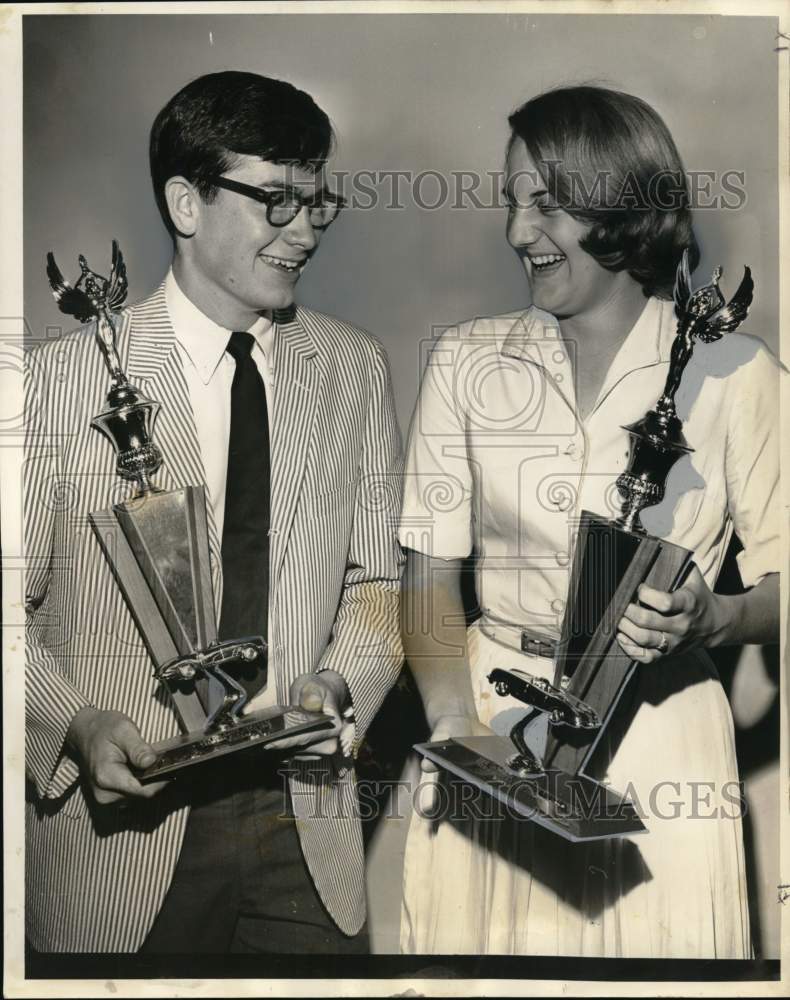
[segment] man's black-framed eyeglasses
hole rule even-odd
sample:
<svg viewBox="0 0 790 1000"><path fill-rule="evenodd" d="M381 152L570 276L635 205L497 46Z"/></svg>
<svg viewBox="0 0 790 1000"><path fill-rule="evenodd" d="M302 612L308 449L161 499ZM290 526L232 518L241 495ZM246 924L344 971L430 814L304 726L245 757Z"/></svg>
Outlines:
<svg viewBox="0 0 790 1000"><path fill-rule="evenodd" d="M310 221L313 228L324 230L336 219L346 200L340 194L324 191L309 195L303 194L297 189L288 186L281 189L267 190L240 182L219 175L208 178L209 183L221 188L250 198L266 206L266 217L269 224L275 227L283 227L289 225L297 216L304 206L308 208Z"/></svg>

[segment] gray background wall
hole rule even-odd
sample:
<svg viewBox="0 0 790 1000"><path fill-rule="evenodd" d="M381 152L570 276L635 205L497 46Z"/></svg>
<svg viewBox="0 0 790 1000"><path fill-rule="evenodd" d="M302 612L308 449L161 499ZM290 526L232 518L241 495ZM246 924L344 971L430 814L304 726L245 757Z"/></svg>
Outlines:
<svg viewBox="0 0 790 1000"><path fill-rule="evenodd" d="M151 195L147 164L147 134L156 112L176 90L196 75L227 68L247 69L285 78L314 94L336 124L339 140L336 170L493 172L501 168L508 112L524 99L554 84L593 80L638 94L658 108L674 135L688 171L744 171L747 202L737 211L699 211L696 224L704 255L700 274L707 275L715 263L725 264L725 290L733 290L745 263L751 264L757 281L756 301L747 328L778 349L778 208L775 19L689 16L604 16L516 14L418 15L256 14L252 15L198 15L26 16L24 20L24 99L25 315L35 338L53 335L64 319L54 306L44 275L44 254L52 248L67 275L76 275L76 252L84 252L97 271L105 269L112 237L119 239L129 267L131 302L155 287L167 267L170 248ZM417 393L421 342L435 326L526 305L529 296L520 265L505 243L503 209L420 209L406 192L403 209L349 210L329 233L298 288L303 303L341 316L375 332L390 353L400 418L405 429ZM371 850L372 923L377 950L395 948L404 821L383 823ZM752 791L759 798L755 887L766 899L761 931L768 954L776 947L775 905L768 887L776 882L776 769L769 753L755 774ZM746 707L735 713L753 729L774 703L772 683L756 653L751 665L740 667ZM426 180L422 196L434 200L437 187ZM752 703L755 676L762 702Z"/></svg>

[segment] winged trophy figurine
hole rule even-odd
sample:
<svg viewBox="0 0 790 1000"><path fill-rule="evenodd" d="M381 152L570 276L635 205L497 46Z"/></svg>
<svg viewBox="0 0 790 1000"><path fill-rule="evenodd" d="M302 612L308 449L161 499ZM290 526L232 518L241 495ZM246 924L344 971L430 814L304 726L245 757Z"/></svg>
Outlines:
<svg viewBox="0 0 790 1000"><path fill-rule="evenodd" d="M663 393L656 406L656 411L665 423L675 417L674 399L684 371L693 351L694 338L698 338L704 343L716 342L725 333L734 331L746 317L753 298L754 284L749 266L744 266L744 277L729 303L725 304L725 300L718 287L723 271L721 266L715 267L709 284L692 291L687 248L677 270L674 291L675 312L679 322L678 332L672 347L669 372Z"/></svg>
<svg viewBox="0 0 790 1000"><path fill-rule="evenodd" d="M59 308L63 313L73 316L82 323L97 319L97 338L112 378L119 385L127 382L118 356L116 334L109 313L118 310L126 299L128 284L125 263L117 241L112 240L112 266L109 279L91 270L84 255L80 254L78 258L81 274L74 286L65 280L51 251L47 255L47 274L52 291Z"/></svg>

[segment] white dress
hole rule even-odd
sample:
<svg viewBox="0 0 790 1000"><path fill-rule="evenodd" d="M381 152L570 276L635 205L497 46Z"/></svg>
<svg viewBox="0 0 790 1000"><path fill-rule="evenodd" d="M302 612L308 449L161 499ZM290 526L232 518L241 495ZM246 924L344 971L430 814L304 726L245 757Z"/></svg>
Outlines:
<svg viewBox="0 0 790 1000"><path fill-rule="evenodd" d="M713 664L703 651L640 668L632 690L635 708L601 777L636 803L649 833L629 838L575 845L529 822L506 817L481 819L458 807L438 823L414 812L405 857L401 949L411 953L561 955L603 957L748 958L751 953L738 780L731 712ZM476 554L478 600L485 616L559 635L577 518L583 508L611 517L617 511L613 482L626 463L628 443L623 426L641 417L662 392L675 326L672 305L652 298L612 364L595 407L583 425L576 415L570 361L553 318L537 310L475 322L443 333L429 359L411 432L400 537L403 545L444 559ZM760 340L736 334L713 345L697 345L677 396L678 410L693 453L674 466L664 501L643 516L646 530L690 548L710 587L715 582L734 526L744 546L738 565L747 587L778 568L778 507L777 366ZM520 703L497 696L485 678L492 666L516 666L551 679L552 663L502 646L473 625L467 636L477 715L498 732L507 732Z"/></svg>

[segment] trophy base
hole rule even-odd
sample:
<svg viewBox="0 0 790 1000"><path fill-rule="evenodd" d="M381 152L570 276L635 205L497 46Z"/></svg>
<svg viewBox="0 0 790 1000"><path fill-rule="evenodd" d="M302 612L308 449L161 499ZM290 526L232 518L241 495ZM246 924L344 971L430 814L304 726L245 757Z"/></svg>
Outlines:
<svg viewBox="0 0 790 1000"><path fill-rule="evenodd" d="M581 774L571 775L556 768L525 776L508 765L514 754L514 746L508 739L496 736L480 736L415 745L417 751L438 765L497 799L516 815L533 821L572 842L599 840L645 832L645 828L632 803L598 782Z"/></svg>
<svg viewBox="0 0 790 1000"><path fill-rule="evenodd" d="M173 777L184 769L224 755L256 747L262 747L274 741L309 732L319 732L333 727L333 720L322 712L312 712L293 707L275 707L258 711L242 717L236 722L215 730L187 733L152 745L158 759L151 765L136 772L137 779L142 783Z"/></svg>

